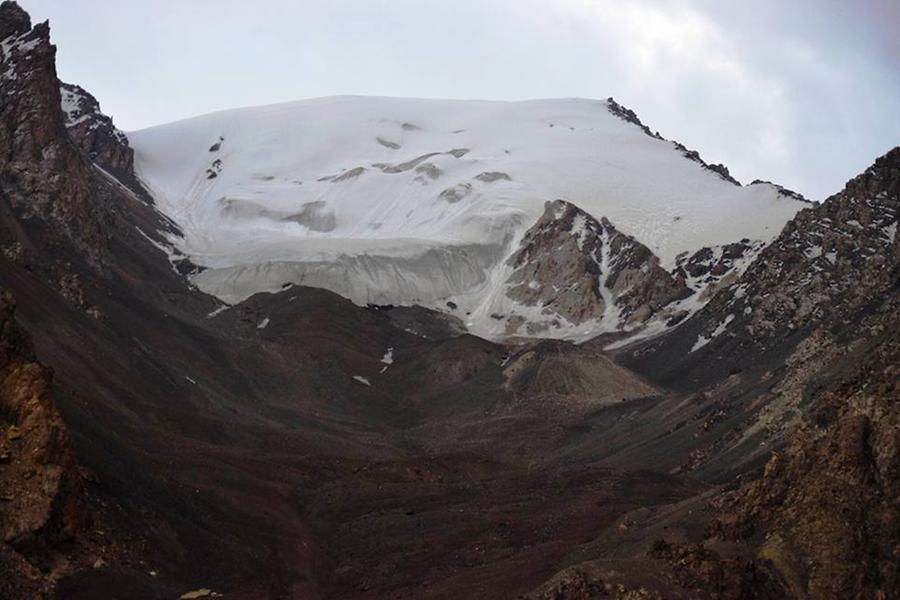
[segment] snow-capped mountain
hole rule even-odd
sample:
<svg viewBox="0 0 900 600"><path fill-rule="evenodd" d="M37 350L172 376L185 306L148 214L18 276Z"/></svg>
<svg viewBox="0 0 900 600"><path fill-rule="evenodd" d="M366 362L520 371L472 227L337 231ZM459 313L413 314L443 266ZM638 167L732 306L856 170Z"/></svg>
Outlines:
<svg viewBox="0 0 900 600"><path fill-rule="evenodd" d="M634 265L678 279L678 266L703 248L707 253L742 240L756 248L771 240L805 203L767 182L740 187L722 165L707 165L697 154L648 130L634 113L614 102L573 99L512 102L424 100L384 98L334 97L217 113L127 134L135 150L136 172L153 194L160 209L179 224L185 234L171 243L204 270L193 276L194 284L230 303L293 283L329 288L361 304L420 304L456 314L475 332L486 336L529 335L580 337L637 327L659 311L660 298L631 298L627 315L607 313L605 301L577 317L523 290L523 286L572 286L576 281L523 281L522 254L529 243L526 233L545 215L545 204L561 198L583 212L572 235L582 235L586 220L604 223L641 247L644 261ZM665 297L696 308L703 285L695 278L686 289ZM609 279L583 282L585 294L604 293Z"/></svg>
<svg viewBox="0 0 900 600"><path fill-rule="evenodd" d="M223 129L184 171L198 193L156 197L186 230L165 219L129 169L130 146L85 90L59 83L48 23L37 24L13 1L0 2L0 524L0 598L205 597L330 599L382 597L573 598L613 591L626 597L900 598L897 560L900 484L900 146L888 152L824 203L801 210L782 227L773 218L733 221L793 195L766 184L740 189L723 166L706 164L692 151L661 139L618 103L591 117L618 134L626 159L647 142L644 162L615 162L627 172L602 171L580 198L539 200L542 193L563 196L576 151L591 161L601 150L572 146L562 160L535 150L527 165L485 159L490 144L519 134L512 120L502 139L483 122L482 137L419 161L354 158L342 174L311 185L323 195L273 203L279 175L267 167L227 184L230 169L253 148L228 149L237 129ZM578 345L554 339L501 344L462 333L459 319L421 307L360 307L326 290L302 287L255 295L228 309L182 277L196 268L172 243L189 250L203 241L245 257L263 263L266 238L296 252L295 269L313 242L337 248L324 281L355 260L372 275L359 287L407 282L395 295L459 284L458 262L428 262L400 237L405 231L436 256L466 256L458 247L496 247L496 259L484 260L484 282L444 306L496 335L579 335L584 332L627 331ZM378 238L350 209L390 212L390 193L406 203L456 207L433 224L433 239L415 222L391 222L394 237ZM258 145L261 166L283 161L291 129L287 119ZM673 196L686 199L664 232L636 233L656 215L626 208L666 210ZM479 239L463 225L484 213L493 206L502 236ZM172 157L141 143L142 165L179 171ZM424 135L437 121L407 116L398 130ZM667 328L661 335L606 353L604 347ZM367 179L385 188L365 205ZM214 183L234 190L218 205ZM365 121L367 113L347 119L346 132ZM193 156L197 142L185 137L183 156ZM646 194L623 195L616 183ZM178 160L178 139L165 141ZM781 228L771 242L765 226Z"/></svg>

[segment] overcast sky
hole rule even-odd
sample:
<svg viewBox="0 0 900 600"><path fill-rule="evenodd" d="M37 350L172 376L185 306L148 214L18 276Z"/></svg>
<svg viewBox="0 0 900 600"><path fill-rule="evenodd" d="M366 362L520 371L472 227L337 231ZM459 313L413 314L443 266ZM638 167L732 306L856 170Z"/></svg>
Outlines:
<svg viewBox="0 0 900 600"><path fill-rule="evenodd" d="M131 130L221 109L337 94L499 99L565 97L614 98L636 111L650 128L700 151L708 162L724 162L739 180L770 179L819 200L841 189L843 183L900 141L900 3L896 0L438 0L153 0L19 0L36 21L50 19L60 78L87 87L122 129Z"/></svg>

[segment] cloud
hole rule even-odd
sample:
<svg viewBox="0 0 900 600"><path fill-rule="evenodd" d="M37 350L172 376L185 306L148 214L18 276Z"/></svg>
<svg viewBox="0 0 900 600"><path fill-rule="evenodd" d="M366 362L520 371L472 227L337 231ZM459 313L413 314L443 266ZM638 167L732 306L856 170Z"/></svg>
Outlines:
<svg viewBox="0 0 900 600"><path fill-rule="evenodd" d="M743 79L744 73L726 39L712 21L699 11L684 5L661 5L642 2L621 3L604 0L563 0L556 5L576 18L589 18L624 51L621 56L634 68L635 76L645 79L671 78L677 74L670 69L705 71L736 80Z"/></svg>
<svg viewBox="0 0 900 600"><path fill-rule="evenodd" d="M739 176L749 177L752 169L743 167L751 161L755 164L786 160L791 152L788 133L792 129L791 116L782 82L758 70L742 56L740 49L723 28L705 13L686 2L617 2L606 0L562 0L553 4L563 17L585 23L593 35L606 40L609 51L606 61L620 61L624 67L615 87L628 96L628 100L653 126L662 127L661 123L677 123L674 112L687 116L701 111L703 120L682 119L691 126L667 132L692 146L701 143L709 159L729 161ZM739 121L747 134L727 145L712 142L721 136L722 126ZM707 129L707 140L696 135L698 129ZM662 115L656 122L651 115Z"/></svg>

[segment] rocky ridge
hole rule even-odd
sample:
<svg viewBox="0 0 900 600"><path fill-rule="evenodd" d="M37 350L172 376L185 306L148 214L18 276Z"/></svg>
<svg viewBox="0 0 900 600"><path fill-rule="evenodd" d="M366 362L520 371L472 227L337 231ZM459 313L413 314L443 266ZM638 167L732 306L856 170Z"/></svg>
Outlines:
<svg viewBox="0 0 900 600"><path fill-rule="evenodd" d="M546 203L544 215L526 232L517 251L506 261L512 272L506 280L506 296L522 305L537 307L550 325L560 320L577 325L596 319L607 330L642 324L663 307L690 294L690 290L659 265L659 259L645 246L633 238L620 232L606 219L597 220L571 203L559 200ZM509 335L516 333L524 319L512 313L507 318ZM528 334L540 334L540 321L530 319Z"/></svg>
<svg viewBox="0 0 900 600"><path fill-rule="evenodd" d="M756 179L751 182L750 185L768 185L776 188L782 196L806 202L810 202L803 195L778 184L765 180Z"/></svg>
<svg viewBox="0 0 900 600"><path fill-rule="evenodd" d="M48 23L40 23L32 28L28 15L16 3L7 1L0 4L0 21L4 37L0 42L0 96L3 100L0 108L0 151L5 159L0 164L0 191L24 218L40 217L51 222L95 257L104 238L103 227L87 183L91 177L91 168L72 143L67 133L60 107L61 101L55 66L55 47L50 43ZM0 243L9 244L14 232L0 232Z"/></svg>
<svg viewBox="0 0 900 600"><path fill-rule="evenodd" d="M727 167L723 164L714 164L708 163L702 159L698 151L690 150L681 143L673 141L675 148L681 152L684 157L698 163L704 168L716 174L722 179L731 183L737 186L741 185L739 181L732 177ZM610 97L606 102L608 110L613 114L622 119L639 127L649 136L656 138L660 140L669 141L662 137L658 131L652 132L640 119L634 111L623 106ZM769 183L757 180L752 183ZM794 195L798 199L802 199L802 196Z"/></svg>
<svg viewBox="0 0 900 600"><path fill-rule="evenodd" d="M822 204L800 212L773 243L763 250L738 281L725 289L680 328L625 354L625 362L641 367L657 381L701 382L700 398L712 403L714 420L736 418L734 427L694 456L689 468L702 470L718 455L744 447L770 448L771 456L753 479L716 499L701 547L714 564L724 564L715 550L737 542L742 556L777 586L760 597L893 597L900 589L896 575L898 468L900 362L900 247L896 235L900 190L900 148L894 148ZM681 542L666 541L666 556L689 555L692 551ZM703 587L710 593L716 584L708 580ZM738 409L734 401L743 398L746 404ZM745 409L743 417L729 416Z"/></svg>
<svg viewBox="0 0 900 600"><path fill-rule="evenodd" d="M96 98L79 86L59 81L61 104L65 120L65 125L74 143L88 159L118 178L132 178L134 171L134 156L126 135L115 127L111 118L101 112L99 103Z"/></svg>
<svg viewBox="0 0 900 600"><path fill-rule="evenodd" d="M71 241L94 262L99 260L118 209L109 198L113 188L122 184L108 180L104 186L93 185L99 174L77 148L68 133L63 115L55 62L56 48L50 42L50 28L47 22L31 26L30 18L15 2L7 1L0 4L0 18L5 36L0 42L0 126L0 194L7 199L12 210L38 228L46 227L42 234L49 240L63 245ZM5 253L27 263L30 248L22 239L21 231L0 228L0 245ZM61 278L66 274L55 267L48 277Z"/></svg>
<svg viewBox="0 0 900 600"><path fill-rule="evenodd" d="M844 191L831 197L819 206L803 210L787 224L777 239L762 251L735 286L709 304L699 317L717 328L732 314L732 319L722 332L739 330L742 326L758 348L764 350L770 348L796 331L828 322L838 322L858 313L866 305L882 297L893 284L898 261L897 225L900 208L900 149L894 149L879 159L863 173L849 182Z"/></svg>
<svg viewBox="0 0 900 600"><path fill-rule="evenodd" d="M679 385L694 381L701 386L710 381L704 374L713 373L700 362L713 360L720 371L766 370L764 356L772 360L768 368L813 344L812 333L825 327L839 326L882 299L894 283L891 277L898 261L897 238L899 148L877 159L869 169L849 182L844 190L818 205L802 210L784 228L775 240L760 251L739 277L721 290L690 319L685 321L678 336L668 336L638 345L622 357L627 361L639 361L659 377ZM695 374L685 378L684 368L696 369ZM689 259L681 265L686 269L691 266Z"/></svg>
<svg viewBox="0 0 900 600"><path fill-rule="evenodd" d="M764 291L752 309L762 314L749 324L757 336L771 344L794 330L814 329L810 337L817 340L814 352L807 352L808 376L803 397L803 415L786 448L773 454L760 478L744 486L721 502L721 516L712 524L712 535L749 542L759 556L773 561L793 596L888 598L900 591L897 574L898 518L896 499L900 494L900 326L900 244L895 237L900 203L900 148L895 148L850 182L842 192L828 199L821 207L800 213L775 246L778 260L759 273ZM802 252L810 276L802 277L795 262ZM784 299L789 293L807 299L808 304L789 304Z"/></svg>

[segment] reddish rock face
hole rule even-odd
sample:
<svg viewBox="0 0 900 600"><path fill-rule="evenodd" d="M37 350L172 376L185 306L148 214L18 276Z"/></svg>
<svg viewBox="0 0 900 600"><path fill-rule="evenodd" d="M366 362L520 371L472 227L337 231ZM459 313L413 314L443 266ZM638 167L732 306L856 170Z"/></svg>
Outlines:
<svg viewBox="0 0 900 600"><path fill-rule="evenodd" d="M30 574L42 579L46 574L38 574L57 552L61 545L72 540L87 528L88 518L81 478L65 427L51 400L50 391L52 372L35 361L28 336L20 329L14 318L15 303L10 295L3 292L0 296L0 547L0 561L13 560L19 565L6 582L0 582L0 595L20 591L33 583L17 581L31 579Z"/></svg>

